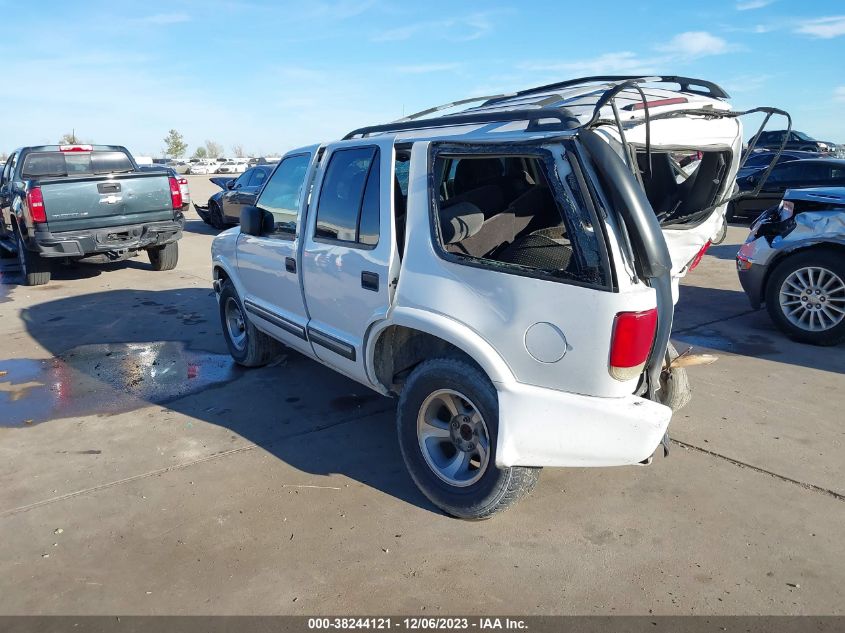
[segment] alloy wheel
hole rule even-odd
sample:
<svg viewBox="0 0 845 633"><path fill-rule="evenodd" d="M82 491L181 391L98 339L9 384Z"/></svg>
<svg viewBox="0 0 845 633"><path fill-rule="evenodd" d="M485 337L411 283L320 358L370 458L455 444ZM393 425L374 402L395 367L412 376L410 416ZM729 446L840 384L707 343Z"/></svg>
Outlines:
<svg viewBox="0 0 845 633"><path fill-rule="evenodd" d="M228 335L232 343L236 349L241 350L245 348L247 336L245 318L238 302L232 297L227 297L224 311L225 321Z"/></svg>
<svg viewBox="0 0 845 633"><path fill-rule="evenodd" d="M811 266L797 269L785 278L779 292L779 301L781 310L790 323L803 330L813 332L820 332L832 329L845 319L845 281L829 269L817 266Z"/></svg>
<svg viewBox="0 0 845 633"><path fill-rule="evenodd" d="M483 476L489 465L491 448L487 426L476 405L462 394L451 389L441 389L430 394L421 405L417 420L417 436L420 449L427 464L437 477L451 486L464 487L472 485Z"/></svg>

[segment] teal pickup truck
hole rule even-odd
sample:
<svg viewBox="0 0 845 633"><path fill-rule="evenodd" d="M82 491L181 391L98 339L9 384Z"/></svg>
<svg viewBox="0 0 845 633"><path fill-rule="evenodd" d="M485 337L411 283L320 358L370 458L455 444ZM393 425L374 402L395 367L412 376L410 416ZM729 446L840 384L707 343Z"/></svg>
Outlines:
<svg viewBox="0 0 845 633"><path fill-rule="evenodd" d="M165 171L141 171L125 147L113 145L51 145L19 148L11 154L0 176L0 235L15 242L22 274L27 285L41 285L50 281L50 260L67 259L98 263L124 260L146 250L153 270L170 270L176 266L184 219L182 212L183 202L178 182Z"/></svg>

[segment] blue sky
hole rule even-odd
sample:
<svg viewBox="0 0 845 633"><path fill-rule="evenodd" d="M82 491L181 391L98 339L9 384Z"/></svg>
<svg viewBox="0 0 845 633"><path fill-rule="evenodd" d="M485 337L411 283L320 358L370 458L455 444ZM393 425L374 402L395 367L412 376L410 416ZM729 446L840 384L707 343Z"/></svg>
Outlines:
<svg viewBox="0 0 845 633"><path fill-rule="evenodd" d="M731 94L735 108L772 104L791 111L797 128L821 139L845 143L845 2L841 0L746 0L602 2L497 2L353 0L270 2L223 0L182 0L133 2L0 0L5 26L0 46L4 96L0 100L0 153L21 145L55 141L73 127L81 139L128 145L136 154L159 154L168 129L179 129L192 149L211 138L229 149L238 142L250 153L283 152L296 146L333 139L360 125L388 121L435 104L477 94L491 94L577 76L604 73L659 73L697 76L718 82Z"/></svg>

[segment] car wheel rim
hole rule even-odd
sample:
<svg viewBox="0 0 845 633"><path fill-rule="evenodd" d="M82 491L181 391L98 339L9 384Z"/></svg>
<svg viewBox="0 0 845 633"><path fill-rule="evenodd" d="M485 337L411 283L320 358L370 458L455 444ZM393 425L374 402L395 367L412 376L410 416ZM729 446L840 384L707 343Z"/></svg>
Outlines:
<svg viewBox="0 0 845 633"><path fill-rule="evenodd" d="M245 318L239 305L234 298L228 297L225 304L224 310L225 322L228 335L234 346L239 350L243 350L246 344L247 335Z"/></svg>
<svg viewBox="0 0 845 633"><path fill-rule="evenodd" d="M444 389L430 394L421 405L417 420L417 435L419 447L426 462L437 477L451 486L464 487L472 485L482 477L488 468L490 456L490 441L487 426L477 407L464 395L454 390Z"/></svg>
<svg viewBox="0 0 845 633"><path fill-rule="evenodd" d="M780 289L779 298L781 310L791 324L803 330L813 332L823 332L835 327L845 319L845 281L832 271L821 267L805 267L792 272L784 281Z"/></svg>

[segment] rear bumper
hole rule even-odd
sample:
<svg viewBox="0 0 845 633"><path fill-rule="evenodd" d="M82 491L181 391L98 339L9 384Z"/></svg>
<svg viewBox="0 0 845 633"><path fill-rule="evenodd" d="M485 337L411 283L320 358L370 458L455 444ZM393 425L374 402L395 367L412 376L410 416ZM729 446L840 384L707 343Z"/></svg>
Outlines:
<svg viewBox="0 0 845 633"><path fill-rule="evenodd" d="M632 395L619 398L602 398L563 392L516 383L507 384L497 383L499 406L499 425L496 456L496 466L600 467L637 464L649 458L660 443L666 432L673 412L667 406Z"/></svg>
<svg viewBox="0 0 845 633"><path fill-rule="evenodd" d="M178 219L158 222L54 233L47 231L35 231L26 244L29 249L36 252L42 257L81 257L97 254L133 251L174 242L182 237L183 218L180 214Z"/></svg>

